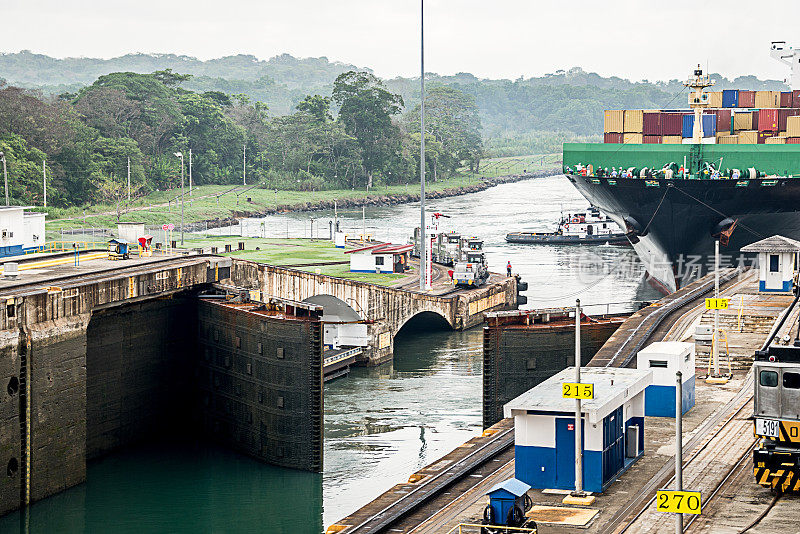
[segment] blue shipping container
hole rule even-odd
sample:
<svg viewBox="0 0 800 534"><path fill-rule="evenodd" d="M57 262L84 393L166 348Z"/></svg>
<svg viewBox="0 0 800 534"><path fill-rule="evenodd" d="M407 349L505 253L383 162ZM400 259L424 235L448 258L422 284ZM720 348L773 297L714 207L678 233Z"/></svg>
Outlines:
<svg viewBox="0 0 800 534"><path fill-rule="evenodd" d="M703 114L702 122L703 124L703 133L705 137L712 137L716 135L716 114ZM683 115L682 132L682 138L689 138L693 137L694 121L694 115Z"/></svg>
<svg viewBox="0 0 800 534"><path fill-rule="evenodd" d="M722 108L734 108L738 106L739 90L723 90L722 99Z"/></svg>

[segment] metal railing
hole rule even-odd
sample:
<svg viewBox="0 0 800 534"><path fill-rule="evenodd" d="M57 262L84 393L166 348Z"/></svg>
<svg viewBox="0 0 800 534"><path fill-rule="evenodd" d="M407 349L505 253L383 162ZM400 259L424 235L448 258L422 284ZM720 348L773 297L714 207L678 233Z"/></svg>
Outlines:
<svg viewBox="0 0 800 534"><path fill-rule="evenodd" d="M362 347L356 347L336 355L323 359L323 366L332 364L337 362L362 353Z"/></svg>
<svg viewBox="0 0 800 534"><path fill-rule="evenodd" d="M460 523L447 532L447 534L462 534L462 532L471 532L473 528L482 529L480 528L495 529L499 532L505 532L512 533L510 532L535 534L538 532L536 527L531 528L525 527L517 527L494 525L490 525L470 523ZM468 526L469 530L462 530Z"/></svg>

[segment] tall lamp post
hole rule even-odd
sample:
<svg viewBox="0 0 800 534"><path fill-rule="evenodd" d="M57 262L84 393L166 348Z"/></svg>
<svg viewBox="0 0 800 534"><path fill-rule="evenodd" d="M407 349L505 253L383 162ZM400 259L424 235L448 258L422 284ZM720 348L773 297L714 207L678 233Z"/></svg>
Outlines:
<svg viewBox="0 0 800 534"><path fill-rule="evenodd" d="M177 152L173 155L180 158L181 162L181 246L185 245L184 244L184 160L182 152Z"/></svg>
<svg viewBox="0 0 800 534"><path fill-rule="evenodd" d="M6 159L4 153L0 151L0 160L2 160L3 168L4 179L5 193L5 200L6 206L9 206L9 200L8 181L7 176Z"/></svg>
<svg viewBox="0 0 800 534"><path fill-rule="evenodd" d="M421 132L420 157L420 177L421 181L420 210L420 290L423 291L427 289L427 252L425 202L425 135L424 112L425 89L424 78L424 0L420 0L420 53L421 75L420 79L421 85L420 134Z"/></svg>

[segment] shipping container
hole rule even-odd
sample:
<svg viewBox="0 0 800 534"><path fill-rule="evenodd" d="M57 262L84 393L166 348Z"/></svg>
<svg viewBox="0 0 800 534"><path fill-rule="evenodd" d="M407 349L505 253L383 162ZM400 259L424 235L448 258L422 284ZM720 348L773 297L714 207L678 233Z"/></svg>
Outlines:
<svg viewBox="0 0 800 534"><path fill-rule="evenodd" d="M755 91L750 91L740 90L739 93L738 108L751 108L755 107Z"/></svg>
<svg viewBox="0 0 800 534"><path fill-rule="evenodd" d="M648 135L661 135L662 121L662 114L659 112L645 112L643 115L643 134Z"/></svg>
<svg viewBox="0 0 800 534"><path fill-rule="evenodd" d="M682 136L678 135L672 135L668 136L664 135L662 139L662 144L681 144L682 140Z"/></svg>
<svg viewBox="0 0 800 534"><path fill-rule="evenodd" d="M623 133L623 128L624 114L623 110L606 110L604 116L604 133Z"/></svg>
<svg viewBox="0 0 800 534"><path fill-rule="evenodd" d="M702 118L703 134L704 137L712 137L716 135L717 130L716 125L717 125L716 118L716 114L703 114Z"/></svg>
<svg viewBox="0 0 800 534"><path fill-rule="evenodd" d="M717 142L719 144L738 144L739 140L739 135L722 135L718 137Z"/></svg>
<svg viewBox="0 0 800 534"><path fill-rule="evenodd" d="M773 132L778 131L778 120L779 118L778 109L760 109L758 113L758 129L761 133L766 131Z"/></svg>
<svg viewBox="0 0 800 534"><path fill-rule="evenodd" d="M626 144L642 144L643 135L639 133L623 133L623 142Z"/></svg>
<svg viewBox="0 0 800 534"><path fill-rule="evenodd" d="M757 139L758 144L764 144L767 138L775 136L775 132L765 131L759 131L758 134L758 141Z"/></svg>
<svg viewBox="0 0 800 534"><path fill-rule="evenodd" d="M692 114L685 114L682 119L682 138L689 138L693 137L694 115Z"/></svg>
<svg viewBox="0 0 800 534"><path fill-rule="evenodd" d="M616 133L610 132L604 134L604 143L623 143L623 133Z"/></svg>
<svg viewBox="0 0 800 534"><path fill-rule="evenodd" d="M785 144L787 138L785 137L775 136L773 137L769 137L765 139L765 144Z"/></svg>
<svg viewBox="0 0 800 534"><path fill-rule="evenodd" d="M737 107L738 103L739 95L739 90L731 89L727 90L722 90L722 108L733 108Z"/></svg>
<svg viewBox="0 0 800 534"><path fill-rule="evenodd" d="M758 131L754 130L743 130L738 133L739 140L739 144L757 144L758 140Z"/></svg>
<svg viewBox="0 0 800 534"><path fill-rule="evenodd" d="M800 144L800 136L796 137L788 137L786 141L786 144Z"/></svg>
<svg viewBox="0 0 800 534"><path fill-rule="evenodd" d="M776 108L780 107L780 92L776 91L756 91L755 96L755 103L753 107L761 109L764 108Z"/></svg>
<svg viewBox="0 0 800 534"><path fill-rule="evenodd" d="M663 113L661 119L661 133L666 136L681 135L682 133L683 114L679 113Z"/></svg>
<svg viewBox="0 0 800 534"><path fill-rule="evenodd" d="M643 136L643 143L646 144L661 144L662 142L662 136L660 135L650 135L646 134L644 135Z"/></svg>
<svg viewBox="0 0 800 534"><path fill-rule="evenodd" d="M624 110L624 118L623 133L641 133L643 130L643 110Z"/></svg>
<svg viewBox="0 0 800 534"><path fill-rule="evenodd" d="M796 116L800 113L800 109L788 108L782 108L778 110L778 131L785 132L787 129L787 121L789 117Z"/></svg>
<svg viewBox="0 0 800 534"><path fill-rule="evenodd" d="M793 90L792 93L792 107L795 108L800 108L800 90Z"/></svg>
<svg viewBox="0 0 800 534"><path fill-rule="evenodd" d="M780 92L780 108L788 108L792 107L792 91Z"/></svg>
<svg viewBox="0 0 800 534"><path fill-rule="evenodd" d="M723 91L716 91L714 92L709 92L709 108L719 108L723 107Z"/></svg>
<svg viewBox="0 0 800 534"><path fill-rule="evenodd" d="M734 131L751 130L753 127L753 113L749 111L745 112L735 112L733 115L733 121Z"/></svg>
<svg viewBox="0 0 800 534"><path fill-rule="evenodd" d="M795 116L793 117L787 117L787 123L786 132L788 137L800 137L800 116Z"/></svg>
<svg viewBox="0 0 800 534"><path fill-rule="evenodd" d="M717 133L731 133L731 109L719 109L714 111L714 113L716 116L716 125Z"/></svg>

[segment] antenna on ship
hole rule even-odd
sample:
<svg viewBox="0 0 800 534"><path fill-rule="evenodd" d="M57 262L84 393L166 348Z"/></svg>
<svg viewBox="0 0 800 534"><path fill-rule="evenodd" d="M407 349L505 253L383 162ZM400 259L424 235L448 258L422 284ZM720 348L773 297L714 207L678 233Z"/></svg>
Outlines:
<svg viewBox="0 0 800 534"><path fill-rule="evenodd" d="M792 90L800 89L800 51L796 50L792 47L787 47L785 41L775 41L771 43L770 57L790 66L791 71L789 79L784 81L789 85Z"/></svg>
<svg viewBox="0 0 800 534"><path fill-rule="evenodd" d="M705 88L712 86L716 83L712 80L708 74L704 74L699 63L693 74L683 85L693 90L689 95L689 105L694 111L695 119L693 133L693 143L698 144L702 143L703 134L702 117L702 111L709 106L709 94L705 92Z"/></svg>

